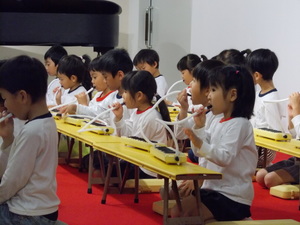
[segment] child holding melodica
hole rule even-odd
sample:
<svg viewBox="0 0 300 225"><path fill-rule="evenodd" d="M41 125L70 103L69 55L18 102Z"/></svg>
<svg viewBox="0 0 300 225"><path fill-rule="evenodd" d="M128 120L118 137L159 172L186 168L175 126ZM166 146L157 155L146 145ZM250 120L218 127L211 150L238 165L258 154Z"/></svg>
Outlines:
<svg viewBox="0 0 300 225"><path fill-rule="evenodd" d="M98 58L93 59L89 66L90 75L92 80L93 87L98 91L90 102L88 103L85 93L80 93L74 96L77 98L78 104L71 104L61 108L59 112L65 113L82 115L86 115L94 117L100 113L108 109L108 106L112 103L112 99L114 95L110 95L115 91L111 91L107 84L103 75L99 70L99 63L100 57L96 57ZM103 117L100 119L104 119ZM103 115L106 116L108 115Z"/></svg>
<svg viewBox="0 0 300 225"><path fill-rule="evenodd" d="M195 124L192 129L186 129L186 133L189 137L192 143L192 148L195 154L205 158L207 162L206 168L222 173L222 179L218 180L204 180L201 189L195 191L200 191L202 212L204 221L211 220L218 220L222 221L235 220L240 220L251 216L250 209L254 195L252 181L252 177L255 171L258 158L253 135L253 129L249 120L252 115L255 99L255 90L253 80L251 75L245 68L232 66L224 66L215 70L210 76L210 92L208 96L209 102L212 106L211 110L214 115L223 114L224 116L210 133L205 131L205 111L203 108L198 110L199 114L194 118ZM196 199L194 193L182 200L183 216L194 216L198 214ZM172 216L177 217L181 216L176 205L172 210Z"/></svg>
<svg viewBox="0 0 300 225"><path fill-rule="evenodd" d="M156 95L157 87L155 80L149 71L133 71L126 74L122 81L122 86L124 90L122 97L127 108L134 110L129 119L123 119L123 109L120 103L116 103L111 106L116 108L112 111L115 115L114 122L116 126L117 135L122 136L134 136L142 138L141 129L145 135L149 140L167 144L167 132L164 126L155 119L158 118L166 121L170 121L169 113L166 105L163 100L159 105L159 111L156 109L152 109L153 104L152 102L154 95L157 101L161 96ZM140 178L151 178L156 177L156 174L150 171L140 168ZM151 113L145 113L150 109Z"/></svg>
<svg viewBox="0 0 300 225"><path fill-rule="evenodd" d="M81 58L75 55L71 55L67 56L64 56L59 62L57 70L61 86L66 90L63 93L60 89L56 95L56 101L57 105L63 104L72 103L77 100L75 96L80 93L85 92L92 87L91 82L91 78L88 71L88 66L90 62L89 56L85 55ZM87 95L86 98L88 103L91 96Z"/></svg>

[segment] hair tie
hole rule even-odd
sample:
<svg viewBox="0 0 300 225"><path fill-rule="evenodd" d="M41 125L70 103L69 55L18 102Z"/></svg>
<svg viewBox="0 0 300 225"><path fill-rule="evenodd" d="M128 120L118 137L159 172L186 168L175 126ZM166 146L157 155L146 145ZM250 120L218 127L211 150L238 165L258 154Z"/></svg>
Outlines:
<svg viewBox="0 0 300 225"><path fill-rule="evenodd" d="M239 70L235 70L237 71L234 73L238 74L239 72Z"/></svg>

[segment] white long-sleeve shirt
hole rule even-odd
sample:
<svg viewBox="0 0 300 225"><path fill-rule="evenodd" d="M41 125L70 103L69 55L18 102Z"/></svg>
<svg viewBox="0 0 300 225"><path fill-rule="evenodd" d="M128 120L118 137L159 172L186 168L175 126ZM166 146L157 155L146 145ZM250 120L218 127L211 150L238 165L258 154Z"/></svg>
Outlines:
<svg viewBox="0 0 300 225"><path fill-rule="evenodd" d="M54 89L61 88L61 85L58 78L56 78L52 80L49 84L47 89L46 98L47 105L57 105L55 97L56 92L55 94L54 90L56 90Z"/></svg>
<svg viewBox="0 0 300 225"><path fill-rule="evenodd" d="M60 202L56 192L57 188L56 175L56 171L58 160L58 138L56 126L52 115L49 113L34 119L26 123L22 128L19 134L14 139L13 143L4 150L10 150L10 152L7 166L1 181L0 188L0 203L7 202L10 211L17 214L21 215L36 216L49 214L58 210L58 206Z"/></svg>
<svg viewBox="0 0 300 225"><path fill-rule="evenodd" d="M207 163L206 168L222 173L222 179L218 180L205 180L201 188L212 189L226 196L234 201L247 205L251 205L254 196L254 192L252 182L252 177L255 172L258 158L257 151L255 145L252 126L248 119L239 117L219 122L210 133L205 132L205 128L197 129L193 129L196 135L203 140L203 144L200 149L196 147L192 144L192 148L196 156L206 157Z"/></svg>
<svg viewBox="0 0 300 225"><path fill-rule="evenodd" d="M138 137L143 138L141 131L142 127L145 135L150 141L155 141L161 143L167 144L167 132L165 128L162 124L157 121L156 122L156 118L161 119L160 113L155 109L152 109L150 113L146 112L150 109L148 109L145 111L139 111L138 112L136 108L129 119L123 119L123 118L119 121L115 123L117 131L117 136L134 136ZM147 174L156 178L156 174L143 168L139 168Z"/></svg>
<svg viewBox="0 0 300 225"><path fill-rule="evenodd" d="M90 101L88 106L78 104L77 103L76 114L85 115L91 116L94 117L106 110L110 108L108 106L112 104L116 94L117 94L117 91L112 91L107 94L108 95L102 96L102 92L98 92L91 101ZM108 115L104 115L107 117L109 117L109 113Z"/></svg>
<svg viewBox="0 0 300 225"><path fill-rule="evenodd" d="M160 76L155 77L155 79L157 86L157 93L161 96L159 97L163 97L165 94L166 96L166 94L168 90L168 85L166 80L164 76L162 75L158 75Z"/></svg>
<svg viewBox="0 0 300 225"><path fill-rule="evenodd" d="M73 103L77 100L75 96L76 95L80 93L88 91L81 85L79 86L75 89L71 91L68 89L64 91L61 97L61 104L69 103L73 102ZM90 99L89 96L87 94L87 100L89 103Z"/></svg>
<svg viewBox="0 0 300 225"><path fill-rule="evenodd" d="M263 101L272 100L278 100L279 98L278 90L274 89L264 94L260 94L260 90L256 92L256 97L254 109L253 111L254 115L251 119L250 121L254 128L267 128L282 131L286 130L283 126L282 120L283 114L282 110L279 104L275 103L267 103Z"/></svg>

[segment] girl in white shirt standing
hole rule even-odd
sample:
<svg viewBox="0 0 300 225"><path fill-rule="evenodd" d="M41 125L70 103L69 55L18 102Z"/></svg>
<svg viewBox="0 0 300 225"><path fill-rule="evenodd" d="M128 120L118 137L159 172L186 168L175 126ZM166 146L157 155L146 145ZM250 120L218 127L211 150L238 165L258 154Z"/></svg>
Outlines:
<svg viewBox="0 0 300 225"><path fill-rule="evenodd" d="M81 58L75 55L71 55L67 56L64 56L59 62L57 70L61 86L66 90L64 92L58 91L56 95L56 99L57 105L63 104L76 101L75 95L84 92L88 90L92 87L91 78L88 71L88 65L90 62L89 56L85 55ZM87 96L87 101L88 103L91 97Z"/></svg>
<svg viewBox="0 0 300 225"><path fill-rule="evenodd" d="M166 121L170 121L169 113L166 105L163 100L159 105L159 110L151 110L151 112L145 113L152 108L153 105L152 100L154 96L159 100L160 96L156 95L157 87L155 80L149 71L132 71L125 75L122 81L122 86L124 90L122 97L127 108L134 109L134 111L129 119L123 119L123 108L119 102L111 106L117 108L113 112L115 116L114 122L115 122L117 133L120 136L133 136L143 138L141 131L142 128L145 135L149 140L167 144L167 132L163 125L156 120L156 118L161 119ZM156 174L142 168L140 168L140 178L151 178L156 177ZM131 175L135 174L132 171Z"/></svg>
<svg viewBox="0 0 300 225"><path fill-rule="evenodd" d="M203 107L198 110L199 114L194 118L195 124L192 129L186 129L186 133L189 137L192 143L192 148L195 154L206 158L207 162L206 168L222 173L222 179L218 180L204 180L202 187L199 189L201 198L201 210L203 221L212 220L226 221L233 220L240 220L251 216L250 208L254 196L254 192L252 182L252 177L255 172L258 157L255 145L253 133L253 129L249 120L252 115L255 99L255 90L253 80L250 74L245 68L234 66L225 66L217 69L210 75L210 92L208 96L209 102L212 106L211 110L214 115L223 113L224 117L214 128L211 132L205 132L205 111ZM183 211L181 215L176 205L172 211L172 217L179 217L180 215L189 216L194 216L198 214L196 199L193 194L183 199L182 204Z"/></svg>

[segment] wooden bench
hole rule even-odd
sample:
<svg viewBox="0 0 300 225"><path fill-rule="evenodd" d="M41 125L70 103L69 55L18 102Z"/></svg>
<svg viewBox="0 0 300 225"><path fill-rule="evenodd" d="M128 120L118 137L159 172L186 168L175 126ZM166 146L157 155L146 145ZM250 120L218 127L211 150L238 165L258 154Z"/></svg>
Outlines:
<svg viewBox="0 0 300 225"><path fill-rule="evenodd" d="M159 192L160 188L164 185L164 180L162 179L139 179L139 193L157 192ZM126 189L129 188L135 188L135 181L134 179L131 179L127 180L124 188Z"/></svg>
<svg viewBox="0 0 300 225"><path fill-rule="evenodd" d="M233 221L217 221L209 223L206 223L206 225L299 225L300 223L300 222L290 219L279 219L277 220L251 220Z"/></svg>

